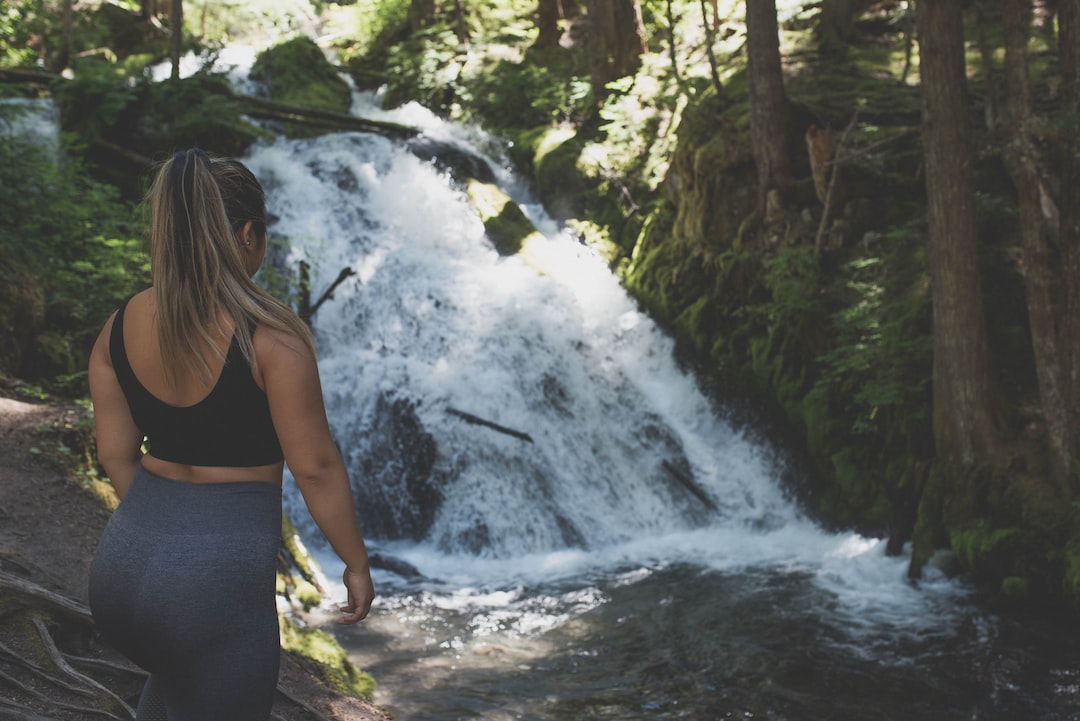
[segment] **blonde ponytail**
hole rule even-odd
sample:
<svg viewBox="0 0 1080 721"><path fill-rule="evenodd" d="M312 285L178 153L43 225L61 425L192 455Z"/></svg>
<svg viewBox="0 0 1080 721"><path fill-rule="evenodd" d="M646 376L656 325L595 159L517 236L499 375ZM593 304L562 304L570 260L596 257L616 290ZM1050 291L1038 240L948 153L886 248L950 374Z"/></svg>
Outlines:
<svg viewBox="0 0 1080 721"><path fill-rule="evenodd" d="M265 238L266 226L265 196L260 184L248 168L235 159L212 157L198 148L179 152L162 164L149 191L151 234L151 271L156 303L156 332L166 380L171 386L183 373L190 373L208 385L213 382L213 371L202 350L208 348L223 362L220 340L228 331L221 319L230 316L234 322L236 339L246 360L257 371L252 336L256 325L262 325L297 336L314 352L310 330L288 307L277 301L252 281L244 265L237 233L250 220L254 231Z"/></svg>

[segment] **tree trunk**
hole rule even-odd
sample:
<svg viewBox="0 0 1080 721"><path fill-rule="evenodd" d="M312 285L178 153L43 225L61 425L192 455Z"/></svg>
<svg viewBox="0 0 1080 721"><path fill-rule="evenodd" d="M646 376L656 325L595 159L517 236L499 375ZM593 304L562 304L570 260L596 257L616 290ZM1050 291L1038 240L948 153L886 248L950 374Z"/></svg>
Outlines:
<svg viewBox="0 0 1080 721"><path fill-rule="evenodd" d="M1030 0L1004 0L1002 8L1005 37L1006 87L1009 107L1008 142L1005 152L1005 161L1016 189L1030 326L1041 405L1053 464L1060 477L1067 475L1071 464L1070 442L1052 295L1052 274L1049 262L1040 199L1040 176L1035 149L1031 136L1030 98L1026 51Z"/></svg>
<svg viewBox="0 0 1080 721"><path fill-rule="evenodd" d="M710 23L707 4L706 0L700 0L701 11L703 24L705 28L706 44L706 54L709 62L711 79L717 96L717 100L722 102L724 97L723 89L713 48L715 40L715 31L716 25ZM672 35L673 49L672 54L674 58L674 35ZM669 3L669 15L670 13L670 1ZM673 22L671 27L674 28Z"/></svg>
<svg viewBox="0 0 1080 721"><path fill-rule="evenodd" d="M855 38L855 9L854 0L822 0L821 9L817 31L820 50L826 54L841 54Z"/></svg>
<svg viewBox="0 0 1080 721"><path fill-rule="evenodd" d="M614 70L615 77L626 77L634 74L641 67L641 57L647 50L647 42L641 9L639 0L614 0L615 37Z"/></svg>
<svg viewBox="0 0 1080 721"><path fill-rule="evenodd" d="M938 455L969 465L993 447L994 427L990 407L986 331L978 270L977 245L966 120L964 46L961 3L951 0L919 0L916 5L923 104L923 136L930 242L930 260L933 304L933 422Z"/></svg>
<svg viewBox="0 0 1080 721"><path fill-rule="evenodd" d="M470 35L468 19L466 9L461 0L453 0L453 10L451 22L451 26L456 38L462 43L465 44L470 42Z"/></svg>
<svg viewBox="0 0 1080 721"><path fill-rule="evenodd" d="M182 0L172 0L170 16L171 32L171 52L172 70L171 77L177 80L180 76L179 66L183 40L183 4Z"/></svg>
<svg viewBox="0 0 1080 721"><path fill-rule="evenodd" d="M561 37L558 22L560 18L559 0L538 0L537 17L538 34L533 47L539 49L550 48L558 45Z"/></svg>
<svg viewBox="0 0 1080 721"><path fill-rule="evenodd" d="M586 0L585 4L587 24L586 49L592 91L598 101L604 97L606 84L613 79L610 68L608 37L614 19L609 19L606 11L611 8L611 0Z"/></svg>
<svg viewBox="0 0 1080 721"><path fill-rule="evenodd" d="M746 0L746 13L750 125L754 156L758 174L758 207L763 212L767 210L769 193L776 190L782 201L791 182L791 168L787 141L791 111L784 89L775 0Z"/></svg>
<svg viewBox="0 0 1080 721"><path fill-rule="evenodd" d="M423 28L431 25L433 21L436 10L436 4L435 0L410 0L408 16L410 28L414 33Z"/></svg>
<svg viewBox="0 0 1080 721"><path fill-rule="evenodd" d="M1080 115L1080 0L1062 0L1059 4L1059 60L1062 76L1061 94L1064 123L1061 127L1074 129L1063 134L1064 144L1061 176L1059 245L1062 253L1062 283L1064 291L1064 309L1060 331L1066 398L1066 406L1070 411L1070 435L1075 444L1080 444L1080 135L1075 131ZM1075 445L1070 450L1074 456L1080 454L1080 448Z"/></svg>
<svg viewBox="0 0 1080 721"><path fill-rule="evenodd" d="M61 70L70 66L73 55L73 0L63 0L62 13L63 42L60 60L58 64Z"/></svg>
<svg viewBox="0 0 1080 721"><path fill-rule="evenodd" d="M645 36L639 0L587 0L586 4L588 20L588 54L591 80L594 93L598 98L603 96L605 85L612 80L632 74L640 67L640 59L646 48Z"/></svg>
<svg viewBox="0 0 1080 721"><path fill-rule="evenodd" d="M156 0L141 0L140 5L142 18L146 21L151 22L157 19L157 4Z"/></svg>

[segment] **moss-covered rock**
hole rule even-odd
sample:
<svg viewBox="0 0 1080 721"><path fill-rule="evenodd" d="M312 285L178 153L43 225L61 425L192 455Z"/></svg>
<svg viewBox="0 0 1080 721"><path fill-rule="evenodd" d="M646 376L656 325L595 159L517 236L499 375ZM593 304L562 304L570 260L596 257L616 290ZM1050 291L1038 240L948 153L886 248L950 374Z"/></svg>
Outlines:
<svg viewBox="0 0 1080 721"><path fill-rule="evenodd" d="M287 653L294 654L302 659L301 663L309 668L317 676L332 687L348 695L370 701L374 695L375 682L372 677L356 668L349 660L343 649L331 635L319 629L304 626L284 616L281 620L281 648Z"/></svg>
<svg viewBox="0 0 1080 721"><path fill-rule="evenodd" d="M515 202L495 185L471 179L466 186L467 194L471 203L478 213L484 225L487 235L500 255L513 255L521 251L530 236L539 235L537 229Z"/></svg>
<svg viewBox="0 0 1080 721"><path fill-rule="evenodd" d="M266 86L272 99L283 103L342 114L346 114L351 106L351 89L315 42L308 37L300 36L273 47L259 55L251 70L252 79L260 81ZM304 137L310 135L315 131L295 124L287 124L286 131L291 137Z"/></svg>
<svg viewBox="0 0 1080 721"><path fill-rule="evenodd" d="M562 129L548 129L536 143L532 164L537 192L549 214L558 219L579 218L586 216L585 196L587 192L596 186L595 179L591 181L580 171L578 162L586 141L574 132Z"/></svg>

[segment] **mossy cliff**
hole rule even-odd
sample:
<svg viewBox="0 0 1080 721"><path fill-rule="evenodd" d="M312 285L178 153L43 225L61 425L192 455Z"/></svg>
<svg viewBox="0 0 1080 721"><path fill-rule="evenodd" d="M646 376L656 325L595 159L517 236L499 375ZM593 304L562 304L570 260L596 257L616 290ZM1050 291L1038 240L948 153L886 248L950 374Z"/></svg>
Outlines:
<svg viewBox="0 0 1080 721"><path fill-rule="evenodd" d="M917 98L911 89L888 82L863 81L875 93L860 95L858 122L846 140L854 147L879 147L841 167L830 219L819 229L823 207L812 194L794 192L791 203L764 222L755 209L755 173L745 121L745 100L732 93L723 104L708 96L683 115L677 149L663 187L663 197L648 214L622 274L626 286L724 386L750 388L760 408L773 406L811 464L796 494L826 524L889 537L888 551L900 554L911 541L913 576L940 549L951 549L958 568L1012 600L1067 600L1080 605L1080 507L1050 479L1038 416L1021 277L1014 261L1018 241L1009 197L997 194L1005 183L992 160L978 167L984 268L994 369L1003 409L1002 448L975 469L954 469L935 456L931 415L931 300L919 159ZM787 91L815 123L843 129L857 108L834 111L835 78L794 78Z"/></svg>
<svg viewBox="0 0 1080 721"><path fill-rule="evenodd" d="M932 438L930 288L917 136L918 115L911 89L880 82L877 95L860 95L859 120L848 139L852 146L881 148L841 166L832 218L819 228L823 207L811 197L798 198L764 223L754 208L755 173L738 96L730 96L725 107L708 97L684 115L663 198L648 215L623 274L626 287L724 382L751 387L763 405L775 404L810 460L812 482L795 490L816 516L828 524L889 536L888 550L899 554L911 540L913 576L940 549L952 550L956 567L1011 600L1080 602L1080 510L1065 490L1050 481L1038 417L1022 282L1015 262L1017 243L1014 215L1000 170L991 159L977 167L983 263L994 370L1003 411L1002 448L974 469L951 468L935 456ZM832 113L834 78L795 78L788 91L816 123L842 129L857 108Z"/></svg>

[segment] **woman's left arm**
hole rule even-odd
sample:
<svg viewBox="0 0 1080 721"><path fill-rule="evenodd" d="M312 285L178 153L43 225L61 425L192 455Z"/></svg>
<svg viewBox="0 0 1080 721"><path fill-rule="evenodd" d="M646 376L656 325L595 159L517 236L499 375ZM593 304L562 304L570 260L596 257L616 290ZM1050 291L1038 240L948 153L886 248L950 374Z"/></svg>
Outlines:
<svg viewBox="0 0 1080 721"><path fill-rule="evenodd" d="M121 500L126 494L141 460L143 435L132 418L127 401L121 389L109 356L109 337L115 314L105 325L93 347L89 362L89 381L94 413L97 453L97 457Z"/></svg>

